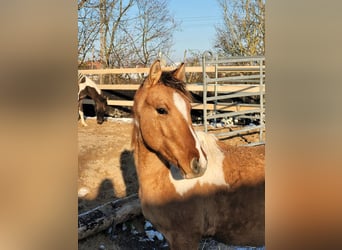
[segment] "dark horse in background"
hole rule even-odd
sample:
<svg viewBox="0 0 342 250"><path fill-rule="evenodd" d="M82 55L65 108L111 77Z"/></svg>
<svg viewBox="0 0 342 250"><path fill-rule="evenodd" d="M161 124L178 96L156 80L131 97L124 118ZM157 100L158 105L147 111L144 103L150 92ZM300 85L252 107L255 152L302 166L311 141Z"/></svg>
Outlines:
<svg viewBox="0 0 342 250"><path fill-rule="evenodd" d="M98 87L94 81L93 81L88 77L81 73L79 73L78 78L78 109L82 125L87 126L84 119L83 106L82 100L86 98L86 97L90 97L95 103L95 111L97 119L97 123L101 125L104 121L104 117L106 112L107 103L107 99L102 95L101 91Z"/></svg>

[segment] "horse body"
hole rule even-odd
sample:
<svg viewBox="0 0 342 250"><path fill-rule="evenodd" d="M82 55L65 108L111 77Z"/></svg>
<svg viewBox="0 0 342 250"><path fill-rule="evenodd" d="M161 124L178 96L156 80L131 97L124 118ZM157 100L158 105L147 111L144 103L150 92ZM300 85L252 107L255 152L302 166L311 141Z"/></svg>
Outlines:
<svg viewBox="0 0 342 250"><path fill-rule="evenodd" d="M171 249L197 249L200 239L204 236L214 236L219 240L230 244L259 246L264 244L264 148L232 147L219 142L214 136L195 132L191 124L190 111L190 102L184 88L184 64L171 73L162 72L158 61L152 65L149 75L137 92L134 100L134 124L132 142L134 149L134 155L139 181L139 195L144 216L166 237ZM176 80L175 84L171 83Z"/></svg>
<svg viewBox="0 0 342 250"><path fill-rule="evenodd" d="M91 98L95 103L95 111L97 118L97 122L98 124L102 124L104 120L104 116L106 111L107 104L107 100L102 95L101 90L97 87L96 83L86 76L80 73L79 72L78 81L78 85L79 89L78 94L78 108L81 121L81 122L83 126L87 126L84 119L83 107L82 100L86 98L87 96Z"/></svg>

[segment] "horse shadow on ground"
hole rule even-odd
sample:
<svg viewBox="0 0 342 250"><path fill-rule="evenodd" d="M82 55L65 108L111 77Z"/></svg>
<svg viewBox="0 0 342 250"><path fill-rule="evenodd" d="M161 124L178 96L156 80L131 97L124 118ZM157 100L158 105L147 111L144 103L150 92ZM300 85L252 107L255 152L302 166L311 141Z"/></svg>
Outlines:
<svg viewBox="0 0 342 250"><path fill-rule="evenodd" d="M97 193L95 198L91 199L87 198L87 194L83 197L78 197L78 214L82 213L101 205L107 202L117 200L115 199L121 198L116 196L116 192L114 182L109 178L105 178L101 183L98 188ZM120 155L120 168L125 187L126 187L126 196L137 193L139 188L138 180L134 162L133 154L133 150L123 150Z"/></svg>
<svg viewBox="0 0 342 250"><path fill-rule="evenodd" d="M120 167L123 177L126 188L126 191L127 195L138 193L139 185L134 159L133 152L133 150L125 150L121 153L120 158Z"/></svg>
<svg viewBox="0 0 342 250"><path fill-rule="evenodd" d="M88 237L79 241L79 249L89 250L90 249L102 249L101 246L105 247L105 249L118 249L122 250L141 249L152 249L161 250L168 249L168 247L165 239L159 240L155 238L154 239L150 239L145 230L152 232L155 230L152 225L147 229L145 225L146 221L143 215L141 214L121 224L116 225L114 224L107 229L92 236L88 236ZM110 178L103 180L99 186L97 195L94 199L78 198L78 215L82 214L90 210L100 206L108 202L119 199L115 194L115 186ZM120 155L120 168L124 182L126 186L126 196L138 193L139 185L133 157L133 151L129 150L123 150ZM98 236L99 234L100 244L98 241Z"/></svg>

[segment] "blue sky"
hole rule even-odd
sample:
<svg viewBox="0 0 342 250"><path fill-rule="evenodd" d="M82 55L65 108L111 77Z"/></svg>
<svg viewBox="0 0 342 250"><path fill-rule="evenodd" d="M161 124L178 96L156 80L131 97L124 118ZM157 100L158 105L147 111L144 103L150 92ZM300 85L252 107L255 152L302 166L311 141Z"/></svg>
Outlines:
<svg viewBox="0 0 342 250"><path fill-rule="evenodd" d="M183 58L185 50L193 50L202 52L205 50L209 50L213 48L215 36L215 25L221 23L222 15L216 0L169 0L169 7L170 11L174 16L177 21L181 21L180 30L175 31L173 42L174 40L173 52L170 57L174 61L181 61Z"/></svg>

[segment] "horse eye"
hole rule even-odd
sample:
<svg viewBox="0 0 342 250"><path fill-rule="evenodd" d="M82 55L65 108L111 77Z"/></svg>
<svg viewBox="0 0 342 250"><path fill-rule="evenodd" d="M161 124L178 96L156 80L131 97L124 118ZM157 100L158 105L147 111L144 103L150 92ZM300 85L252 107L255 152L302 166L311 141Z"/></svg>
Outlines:
<svg viewBox="0 0 342 250"><path fill-rule="evenodd" d="M164 115L168 114L168 111L164 108L158 108L155 110L159 113L158 114Z"/></svg>

